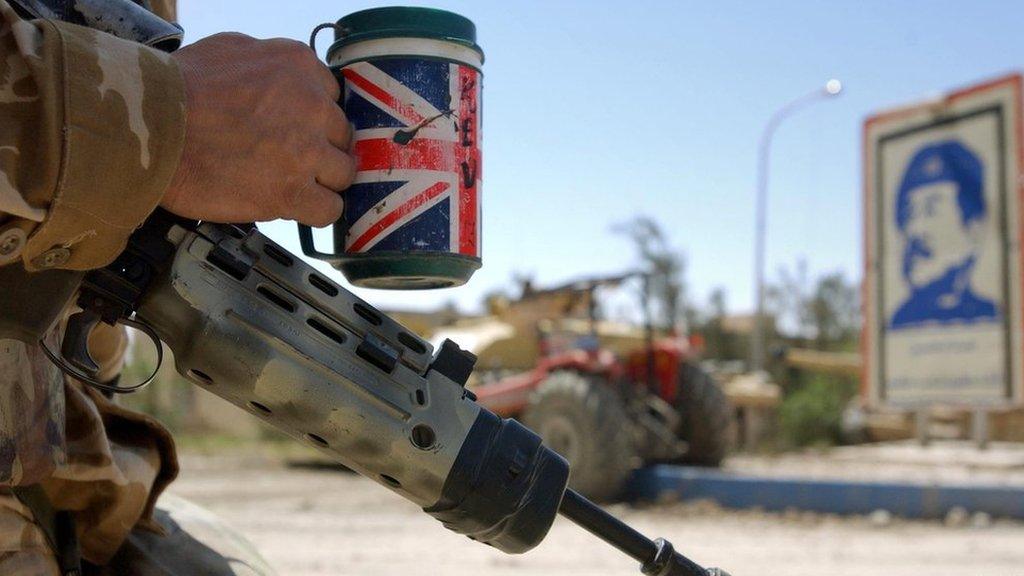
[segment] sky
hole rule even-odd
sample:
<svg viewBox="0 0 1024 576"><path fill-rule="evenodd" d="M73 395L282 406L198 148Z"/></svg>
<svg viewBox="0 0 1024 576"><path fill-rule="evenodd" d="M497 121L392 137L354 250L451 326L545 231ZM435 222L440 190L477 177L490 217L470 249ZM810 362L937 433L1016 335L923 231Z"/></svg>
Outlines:
<svg viewBox="0 0 1024 576"><path fill-rule="evenodd" d="M429 309L452 301L466 311L478 310L485 293L511 287L513 274L532 275L537 286L558 284L575 277L621 272L635 263L634 247L611 228L640 214L656 218L688 261L686 278L693 301L703 305L714 288L726 289L730 311L743 312L753 309L753 227L758 139L766 121L781 105L838 77L845 87L841 96L816 102L783 121L773 141L769 191L767 259L769 274L804 259L812 276L839 271L859 282L862 266L861 125L875 111L913 102L1021 68L1024 1L699 2L677 1L436 1L407 3L444 8L473 19L486 56L484 94L483 266L464 287L420 292L353 290L373 304L386 308ZM179 17L189 43L219 31L239 31L259 38L282 37L306 40L313 26L357 10L389 4L360 1L179 0ZM300 252L293 222L272 222L260 228L295 253Z"/></svg>

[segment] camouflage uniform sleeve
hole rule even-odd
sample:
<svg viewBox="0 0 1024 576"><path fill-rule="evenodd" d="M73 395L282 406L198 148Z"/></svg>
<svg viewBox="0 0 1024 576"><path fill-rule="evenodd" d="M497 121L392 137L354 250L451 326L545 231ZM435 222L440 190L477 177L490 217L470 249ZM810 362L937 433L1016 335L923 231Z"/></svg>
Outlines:
<svg viewBox="0 0 1024 576"><path fill-rule="evenodd" d="M67 23L22 20L4 0L0 0L0 231L0 265L20 258L30 271L43 268L90 269L108 264L124 247L128 236L156 208L178 165L184 137L184 86L178 67L168 55L109 35ZM168 13L174 5L165 1Z"/></svg>
<svg viewBox="0 0 1024 576"><path fill-rule="evenodd" d="M55 267L85 269L103 266L121 251L129 233L154 209L177 166L184 135L184 91L179 70L167 55L71 24L21 20L4 0L0 0L0 266L21 259L30 270L47 261ZM36 483L50 475L66 462L64 378L36 346L0 339L0 486ZM103 373L111 378L120 368L123 355L123 332L90 339L90 349L109 360L102 363ZM161 15L173 17L173 1L160 0ZM49 334L50 346L56 347L56 333Z"/></svg>
<svg viewBox="0 0 1024 576"><path fill-rule="evenodd" d="M153 13L170 22L174 22L177 21L177 4L176 0L150 0L150 7Z"/></svg>

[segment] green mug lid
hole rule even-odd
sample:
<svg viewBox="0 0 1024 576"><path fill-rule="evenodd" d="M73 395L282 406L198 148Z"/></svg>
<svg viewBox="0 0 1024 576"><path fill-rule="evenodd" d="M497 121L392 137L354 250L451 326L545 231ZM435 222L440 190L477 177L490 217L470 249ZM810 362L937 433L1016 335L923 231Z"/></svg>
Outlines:
<svg viewBox="0 0 1024 576"><path fill-rule="evenodd" d="M484 55L480 46L476 44L476 28L472 21L465 17L445 10L417 7L383 7L359 11L345 16L338 20L335 29L335 41L328 50L328 60L331 54L345 46L362 41L384 38L404 37L427 38L457 43L475 50L483 60Z"/></svg>

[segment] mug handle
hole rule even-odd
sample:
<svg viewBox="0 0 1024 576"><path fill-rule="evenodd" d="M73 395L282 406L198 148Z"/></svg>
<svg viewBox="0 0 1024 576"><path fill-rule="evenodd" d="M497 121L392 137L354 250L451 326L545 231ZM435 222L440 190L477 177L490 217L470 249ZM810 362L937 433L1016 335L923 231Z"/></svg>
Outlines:
<svg viewBox="0 0 1024 576"><path fill-rule="evenodd" d="M322 260L333 260L340 256L336 253L328 253L317 251L314 241L311 227L303 224L298 224L299 239L301 248L305 255Z"/></svg>

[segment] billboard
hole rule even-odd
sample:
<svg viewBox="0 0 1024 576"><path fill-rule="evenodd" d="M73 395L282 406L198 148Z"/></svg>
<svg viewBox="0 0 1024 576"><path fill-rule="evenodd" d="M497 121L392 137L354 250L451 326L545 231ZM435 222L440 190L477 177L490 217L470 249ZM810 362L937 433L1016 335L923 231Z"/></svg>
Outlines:
<svg viewBox="0 0 1024 576"><path fill-rule="evenodd" d="M1013 75L949 94L941 98L873 115L864 124L865 260L863 353L865 358L863 390L870 403L909 407L936 404L968 406L999 406L1022 401L1022 354L1021 253L1022 133L1021 75Z"/></svg>

